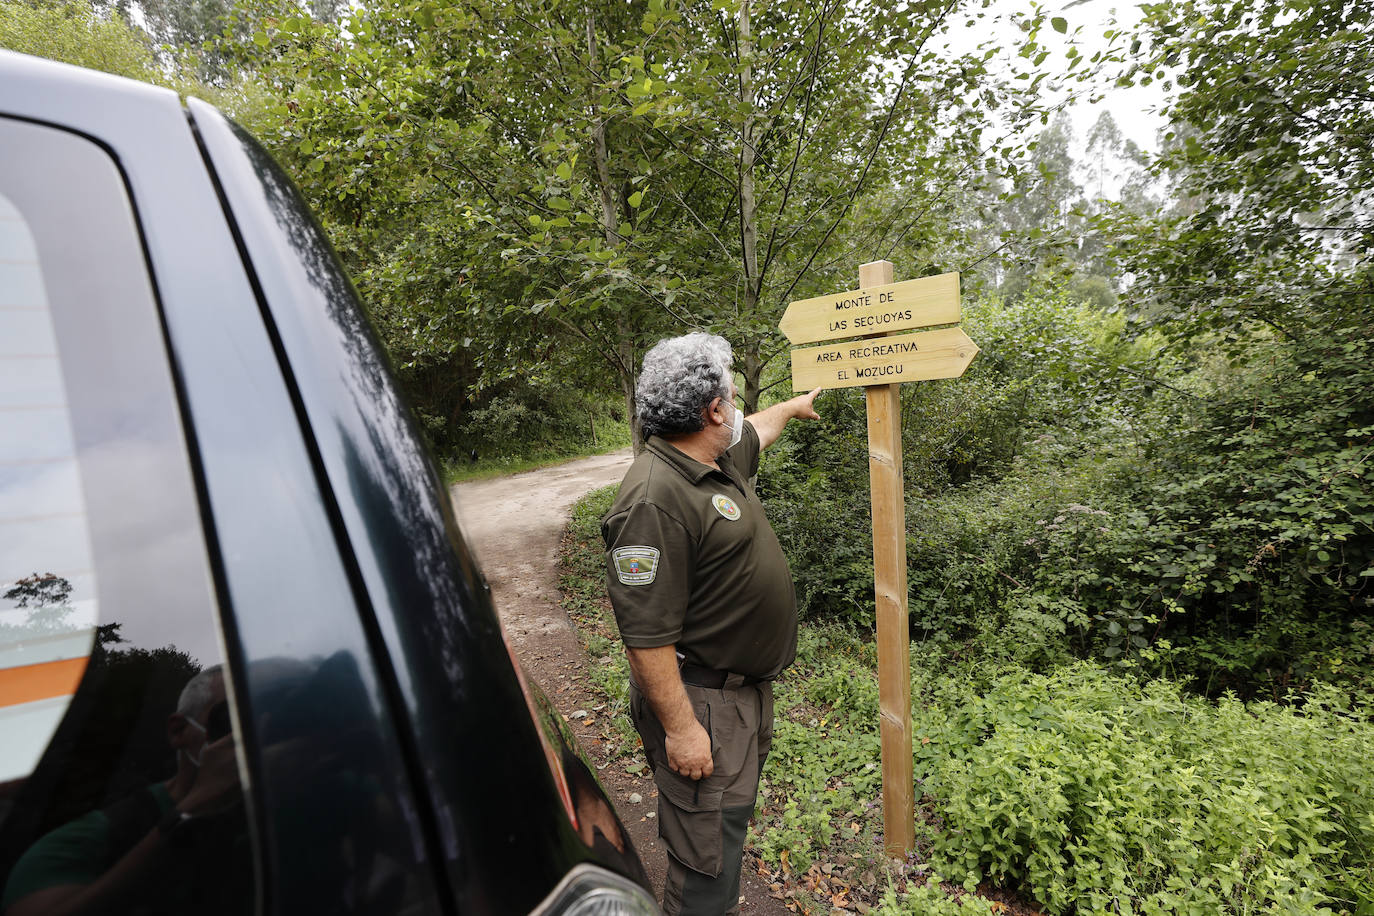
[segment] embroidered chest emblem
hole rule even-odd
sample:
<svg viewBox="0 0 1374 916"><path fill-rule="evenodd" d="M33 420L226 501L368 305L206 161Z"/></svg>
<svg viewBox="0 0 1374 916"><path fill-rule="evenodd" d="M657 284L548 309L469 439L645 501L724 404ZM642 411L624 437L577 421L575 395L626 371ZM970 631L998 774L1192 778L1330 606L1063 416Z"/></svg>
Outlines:
<svg viewBox="0 0 1374 916"><path fill-rule="evenodd" d="M660 553L659 549L647 546L628 546L615 549L612 553L612 559L619 581L625 585L647 585L652 583L656 576Z"/></svg>
<svg viewBox="0 0 1374 916"><path fill-rule="evenodd" d="M726 519L732 521L737 521L741 516L741 511L738 505L730 498L722 494L717 494L712 497L712 503L716 510Z"/></svg>

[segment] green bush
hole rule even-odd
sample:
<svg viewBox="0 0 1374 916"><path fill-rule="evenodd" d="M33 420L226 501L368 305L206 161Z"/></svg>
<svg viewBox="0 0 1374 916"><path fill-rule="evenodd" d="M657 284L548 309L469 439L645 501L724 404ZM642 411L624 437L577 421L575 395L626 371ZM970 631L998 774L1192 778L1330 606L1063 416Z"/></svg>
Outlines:
<svg viewBox="0 0 1374 916"><path fill-rule="evenodd" d="M1374 631L1367 616L1374 603L1374 491L1367 482L1374 441L1374 331L1358 310L1314 322L1300 340L1261 331L1228 341L1196 341L1190 362L1155 339L1127 342L1121 321L1043 291L1010 303L971 303L967 321L983 352L961 380L905 386L902 394L907 507L909 603L914 633L938 641L973 641L989 656L1044 667L1077 655L1185 680L1202 693L1276 697L1316 681L1362 685L1374 671ZM802 616L871 626L873 615L866 436L861 394L837 391L821 401L825 423L799 427L765 456L760 485L795 575Z"/></svg>
<svg viewBox="0 0 1374 916"><path fill-rule="evenodd" d="M1374 741L1367 709L1348 709L1333 690L1317 690L1301 708L1188 697L1170 682L1140 683L1082 664L1042 676L1016 671L999 675L985 693L945 677L924 686L930 704L916 713L917 775L945 827L934 842L937 872L965 876L969 889L985 879L1033 894L1050 912L1181 914L1330 912L1343 906L1364 914L1374 887L1374 806L1368 772Z"/></svg>
<svg viewBox="0 0 1374 916"><path fill-rule="evenodd" d="M539 386L515 382L484 394L481 398L445 420L418 412L419 419L436 451L447 456L449 476L455 479L477 473L518 471L544 463L622 448L630 446L630 431L617 397L575 388Z"/></svg>
<svg viewBox="0 0 1374 916"><path fill-rule="evenodd" d="M930 879L927 883L900 893L890 888L875 911L883 916L899 916L904 913L913 916L981 916L998 912L986 899L970 895L955 898L946 893L935 879Z"/></svg>
<svg viewBox="0 0 1374 916"><path fill-rule="evenodd" d="M1079 463L1085 473L1072 500L1049 500L1028 529L1027 516L1014 512L1001 515L1029 550L1007 555L997 573L1018 585L990 597L1004 622L1028 607L1052 608L1070 634L1078 627L1078 651L1110 659L1141 661L1150 672L1185 676L1205 693L1281 696L1288 688L1322 680L1361 684L1374 666L1374 639L1366 619L1374 573L1374 492L1364 480L1374 438L1374 346L1365 330L1352 326L1313 334L1307 341L1253 341L1228 363L1201 366L1185 380L1199 395L1156 397L1154 430L1132 451L1104 460L1102 450Z"/></svg>
<svg viewBox="0 0 1374 916"><path fill-rule="evenodd" d="M1108 453L1128 436L1141 384L1122 368L1153 354L1152 343L1123 341L1120 321L1048 292L1011 303L980 299L968 305L966 325L983 350L963 378L902 387L904 477L907 493L911 603L918 624L954 634L974 623L973 609L997 605L1008 581L1002 574L1027 550L1013 532L1029 530L1056 480L1080 461L1087 440ZM817 404L824 423L795 425L763 458L759 488L793 570L802 616L871 625L873 610L870 507L865 404L861 390L828 391ZM997 502L964 497L1007 477L1037 484L1015 516L1009 518ZM989 556L989 531L1003 548L1016 548L1003 558ZM962 602L959 608L948 608L945 598Z"/></svg>
<svg viewBox="0 0 1374 916"><path fill-rule="evenodd" d="M794 870L805 871L838 836L854 839L853 824L868 821L881 792L880 740L878 732L878 695L873 648L839 627L803 627L800 631L797 663L775 686L776 714L772 750L765 766L761 788L763 803L751 828L751 845L770 863L778 864L786 853Z"/></svg>
<svg viewBox="0 0 1374 916"><path fill-rule="evenodd" d="M116 9L108 16L99 15L94 4L57 2L36 4L6 1L0 9L0 47L148 82L166 85L168 81L165 74L160 71L147 34L131 24Z"/></svg>

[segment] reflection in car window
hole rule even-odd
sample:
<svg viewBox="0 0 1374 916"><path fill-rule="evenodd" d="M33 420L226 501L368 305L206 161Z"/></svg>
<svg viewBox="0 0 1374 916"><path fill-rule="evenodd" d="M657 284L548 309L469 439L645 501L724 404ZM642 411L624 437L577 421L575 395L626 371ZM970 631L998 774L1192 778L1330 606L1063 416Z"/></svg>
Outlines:
<svg viewBox="0 0 1374 916"><path fill-rule="evenodd" d="M196 496L153 291L122 176L109 155L94 143L63 130L0 118L0 482L0 774L0 915L80 913L250 913L256 891L230 677L222 662L215 604Z"/></svg>
<svg viewBox="0 0 1374 916"><path fill-rule="evenodd" d="M31 231L11 200L0 194L0 596L0 758L0 784L16 780L31 772L60 722L85 669L94 637L96 614L88 532L63 381L59 372L56 343Z"/></svg>

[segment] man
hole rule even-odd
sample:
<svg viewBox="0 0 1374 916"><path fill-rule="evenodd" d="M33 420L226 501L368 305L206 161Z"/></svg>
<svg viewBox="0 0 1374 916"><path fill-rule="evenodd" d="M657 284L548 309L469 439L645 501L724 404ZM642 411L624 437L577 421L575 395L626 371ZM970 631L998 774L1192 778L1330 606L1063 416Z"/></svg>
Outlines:
<svg viewBox="0 0 1374 916"><path fill-rule="evenodd" d="M93 811L46 834L20 857L10 874L0 906L3 916L50 916L129 911L144 913L185 912L248 912L252 907L250 867L246 857L246 825L237 806L240 796L239 777L221 667L217 665L199 672L185 685L166 727L167 740L176 753L176 772L166 781L158 782L102 810ZM222 881L207 880L206 871Z"/></svg>
<svg viewBox="0 0 1374 916"><path fill-rule="evenodd" d="M664 912L715 916L737 912L743 842L772 735L772 680L794 660L797 634L794 590L786 560L749 481L757 471L760 451L775 442L790 418L819 419L812 405L820 388L745 418L734 404L730 346L723 338L697 333L662 341L645 355L636 393L636 409L647 443L624 478L618 498L603 521L602 532L607 547L608 587L631 670L630 708L659 790L658 824L669 853Z"/></svg>

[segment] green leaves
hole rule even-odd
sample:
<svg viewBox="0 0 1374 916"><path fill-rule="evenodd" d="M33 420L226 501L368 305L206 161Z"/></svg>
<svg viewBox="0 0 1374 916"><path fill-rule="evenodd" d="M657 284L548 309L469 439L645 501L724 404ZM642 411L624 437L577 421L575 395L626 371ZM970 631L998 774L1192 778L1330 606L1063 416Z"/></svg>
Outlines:
<svg viewBox="0 0 1374 916"><path fill-rule="evenodd" d="M917 777L935 800L935 815L948 827L934 838L936 865L941 875L1020 886L1052 912L1142 912L1176 914L1281 910L1315 915L1349 899L1365 859L1374 851L1374 805L1365 789L1365 761L1374 748L1367 710L1345 711L1335 692L1322 692L1301 710L1224 700L1216 704L1186 696L1173 684L1116 677L1081 664L1039 676L1016 671L996 671L989 686L968 683L968 677L917 672L916 696L926 693L930 702L918 702L912 729L931 740L916 745Z"/></svg>

